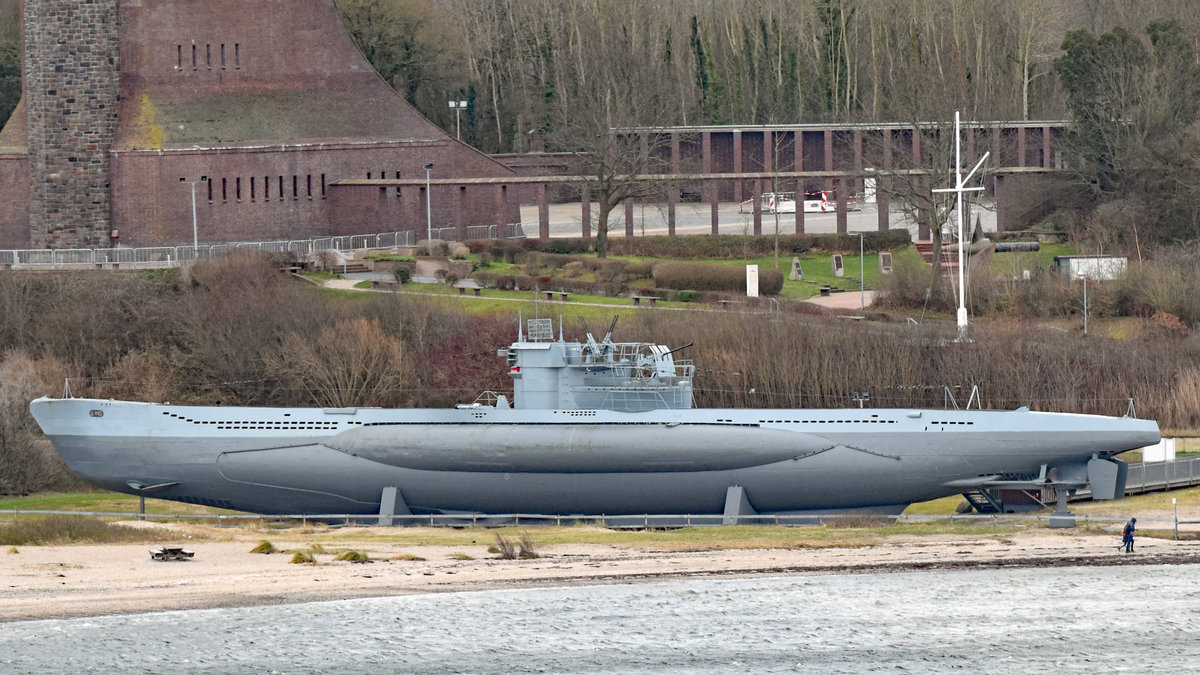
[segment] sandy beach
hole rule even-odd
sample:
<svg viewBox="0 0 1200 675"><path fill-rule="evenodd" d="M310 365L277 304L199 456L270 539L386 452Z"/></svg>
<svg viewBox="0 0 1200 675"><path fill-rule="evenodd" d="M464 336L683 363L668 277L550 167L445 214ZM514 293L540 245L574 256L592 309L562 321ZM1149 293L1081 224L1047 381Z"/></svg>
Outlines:
<svg viewBox="0 0 1200 675"><path fill-rule="evenodd" d="M0 622L200 608L281 604L375 596L542 586L625 583L676 578L720 576L843 574L1043 566L1200 563L1200 541L1179 541L1141 537L1133 555L1119 552L1115 535L1093 531L1029 529L1002 535L894 535L869 546L824 548L798 542L795 547L672 551L650 546L580 544L537 546L537 559L502 560L486 550L495 540L487 531L479 531L479 542L468 546L398 545L386 541L389 529L361 528L315 556L316 564L294 564L290 553L251 554L263 533L239 533L218 541L189 541L183 532L161 524L163 544L182 545L196 553L192 560L169 562L151 560L148 544L36 546L12 547L0 551ZM272 543L280 549L308 549L312 542L301 533L270 533ZM336 552L349 548L370 554L370 563L335 562Z"/></svg>

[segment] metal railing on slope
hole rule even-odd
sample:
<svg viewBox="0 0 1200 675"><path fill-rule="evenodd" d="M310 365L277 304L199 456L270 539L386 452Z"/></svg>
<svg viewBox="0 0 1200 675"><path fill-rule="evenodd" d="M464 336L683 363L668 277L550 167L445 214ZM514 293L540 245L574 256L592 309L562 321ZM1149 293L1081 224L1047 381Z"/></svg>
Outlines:
<svg viewBox="0 0 1200 675"><path fill-rule="evenodd" d="M186 245L162 247L128 247L89 249L12 249L0 250L0 268L17 269L157 268L174 266L181 263L202 260L210 260L235 250L252 250L303 257L325 251L350 251L371 248L386 248L415 245L421 233L412 231L321 237L298 240L260 241L247 241L195 246ZM502 226L471 226L466 228L467 239L524 238L524 232L519 223ZM434 233L445 240L453 240L457 234L457 228L440 228Z"/></svg>

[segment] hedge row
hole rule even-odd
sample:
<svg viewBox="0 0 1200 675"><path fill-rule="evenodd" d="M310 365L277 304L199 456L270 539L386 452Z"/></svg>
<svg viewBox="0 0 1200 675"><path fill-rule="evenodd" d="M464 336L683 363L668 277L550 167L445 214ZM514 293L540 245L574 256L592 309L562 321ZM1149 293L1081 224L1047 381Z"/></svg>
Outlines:
<svg viewBox="0 0 1200 675"><path fill-rule="evenodd" d="M679 290L718 291L746 291L746 273L744 267L690 262L661 262L653 267L653 277L657 286ZM766 295L774 295L779 293L783 286L783 274L777 270L760 268L759 277L759 292Z"/></svg>
<svg viewBox="0 0 1200 675"><path fill-rule="evenodd" d="M730 258L767 255L774 251L775 237L771 235L701 235L691 236L614 237L609 239L609 252L613 255L632 255L666 258ZM563 255L586 253L594 251L594 239L540 239L533 238L490 241L468 241L471 251L476 253L487 252L494 258L512 262L522 262L529 252ZM789 255L817 251L851 253L859 250L859 238L857 234L790 234L779 236L779 251ZM866 253L901 248L911 243L911 234L905 229L864 232L863 245Z"/></svg>

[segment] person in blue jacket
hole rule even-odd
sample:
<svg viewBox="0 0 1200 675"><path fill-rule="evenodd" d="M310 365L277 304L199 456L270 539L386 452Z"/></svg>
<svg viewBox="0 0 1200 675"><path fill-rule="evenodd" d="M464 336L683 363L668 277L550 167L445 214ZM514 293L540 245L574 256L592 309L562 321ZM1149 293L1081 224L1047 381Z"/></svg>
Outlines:
<svg viewBox="0 0 1200 675"><path fill-rule="evenodd" d="M1124 552L1133 552L1134 548L1134 535L1136 528L1136 518L1131 518L1130 521L1125 524L1123 531L1123 540Z"/></svg>

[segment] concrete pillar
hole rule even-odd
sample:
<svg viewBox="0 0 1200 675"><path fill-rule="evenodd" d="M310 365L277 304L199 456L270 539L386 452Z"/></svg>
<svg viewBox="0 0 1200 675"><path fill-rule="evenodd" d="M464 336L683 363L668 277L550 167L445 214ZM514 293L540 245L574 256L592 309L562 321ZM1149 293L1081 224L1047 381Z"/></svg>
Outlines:
<svg viewBox="0 0 1200 675"><path fill-rule="evenodd" d="M591 206L590 202L591 198L590 190L590 186L585 185L581 190L581 237L586 240L591 238Z"/></svg>
<svg viewBox="0 0 1200 675"><path fill-rule="evenodd" d="M719 187L713 180L705 180L705 190L710 196L710 210L711 234L715 235L719 233L719 201L718 197Z"/></svg>
<svg viewBox="0 0 1200 675"><path fill-rule="evenodd" d="M668 232L668 236L675 236L676 232L676 206L680 199L680 190L677 183L673 182L668 191L667 220ZM680 172L680 142L678 132L671 132L671 169L672 173L678 175Z"/></svg>
<svg viewBox="0 0 1200 675"><path fill-rule="evenodd" d="M803 208L803 202L806 185L804 179L798 177L795 189L797 202L797 206L794 218L794 230L796 234L805 234L805 216ZM793 149L793 171L804 172L804 154L803 131L798 130L794 132Z"/></svg>
<svg viewBox="0 0 1200 675"><path fill-rule="evenodd" d="M1049 125L1042 126L1042 160L1041 167L1048 169L1053 168L1053 156L1052 139L1051 135L1052 131Z"/></svg>
<svg viewBox="0 0 1200 675"><path fill-rule="evenodd" d="M1018 154L1016 165L1018 167L1023 167L1027 166L1026 142L1026 129L1023 125L1017 128L1017 156Z"/></svg>
<svg viewBox="0 0 1200 675"><path fill-rule="evenodd" d="M454 192L454 197L453 210L457 241L461 242L467 240L467 225L465 220L464 205L466 198L466 193L467 189L465 185L461 185Z"/></svg>
<svg viewBox="0 0 1200 675"><path fill-rule="evenodd" d="M762 169L763 172L770 172L774 171L774 156L773 135L772 131L764 128L762 150L763 154ZM774 180L769 179L765 182L763 191L770 192L775 192Z"/></svg>
<svg viewBox="0 0 1200 675"><path fill-rule="evenodd" d="M992 126L990 130L991 154L990 162L995 166L1003 166L1005 165L1001 152L1001 127L997 124ZM987 186L994 196L996 190L995 177L993 176L987 180Z"/></svg>
<svg viewBox="0 0 1200 675"><path fill-rule="evenodd" d="M733 173L742 173L742 136L739 130L732 131L733 155L732 159L733 163ZM735 202L740 203L743 199L741 179L735 179L733 198Z"/></svg>
<svg viewBox="0 0 1200 675"><path fill-rule="evenodd" d="M824 146L824 171L834 171L834 141L832 129L826 129L823 134ZM823 182L826 189L833 189L833 180L827 177Z"/></svg>
<svg viewBox="0 0 1200 675"><path fill-rule="evenodd" d="M882 231L890 228L890 200L891 178L885 175L881 175L878 179L876 190L877 228ZM886 174L893 167L892 152L895 135L891 129L886 129L881 132L883 136L882 174Z"/></svg>
<svg viewBox="0 0 1200 675"><path fill-rule="evenodd" d="M549 238L549 210L547 186L544 183L539 185L537 189L538 209L538 218L539 238Z"/></svg>
<svg viewBox="0 0 1200 675"><path fill-rule="evenodd" d="M511 236L512 232L509 231L506 215L507 195L507 185L498 185L496 189L496 207L494 219L497 226L497 230L498 236Z"/></svg>
<svg viewBox="0 0 1200 675"><path fill-rule="evenodd" d="M863 170L863 136L861 130L856 129L853 133L853 140L854 166L855 170L861 174ZM862 177L857 177L852 180L850 189L859 194L863 193L862 184Z"/></svg>
<svg viewBox="0 0 1200 675"><path fill-rule="evenodd" d="M623 201L624 207L625 236L630 237L634 236L633 215L633 200L627 199Z"/></svg>
<svg viewBox="0 0 1200 675"><path fill-rule="evenodd" d="M849 180L842 178L835 179L836 203L836 222L837 232L841 234L847 233L848 229L848 190Z"/></svg>
<svg viewBox="0 0 1200 675"><path fill-rule="evenodd" d="M719 208L719 187L711 180L706 179L703 183L702 191L704 200L710 204L711 218L711 234L718 234L719 218L718 212ZM704 174L712 173L711 132L703 131L701 135L702 169Z"/></svg>
<svg viewBox="0 0 1200 675"><path fill-rule="evenodd" d="M763 179L756 179L753 184L755 192L752 198L752 230L754 235L762 235L762 201L760 197L763 191Z"/></svg>

